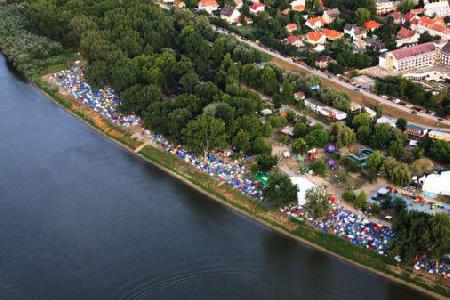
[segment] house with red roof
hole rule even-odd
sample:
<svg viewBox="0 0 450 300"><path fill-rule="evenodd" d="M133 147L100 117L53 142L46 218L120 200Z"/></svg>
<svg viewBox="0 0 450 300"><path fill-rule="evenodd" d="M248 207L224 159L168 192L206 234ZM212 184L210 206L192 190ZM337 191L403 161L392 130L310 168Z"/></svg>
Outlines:
<svg viewBox="0 0 450 300"><path fill-rule="evenodd" d="M418 18L418 19L416 24L412 24L411 28L415 29L419 34L427 32L431 35L436 36L440 36L444 40L450 40L450 29L445 24L444 17L436 17L432 18L425 16Z"/></svg>
<svg viewBox="0 0 450 300"><path fill-rule="evenodd" d="M265 4L257 2L254 2L250 7L250 14L255 15L256 15L264 11L265 11Z"/></svg>
<svg viewBox="0 0 450 300"><path fill-rule="evenodd" d="M400 47L404 45L409 45L417 43L419 38L419 34L416 31L408 29L405 27L401 27L401 28L397 34L396 38L396 43L397 47Z"/></svg>
<svg viewBox="0 0 450 300"><path fill-rule="evenodd" d="M295 23L291 23L285 26L286 30L286 31L290 33L297 30L298 29L298 25Z"/></svg>
<svg viewBox="0 0 450 300"><path fill-rule="evenodd" d="M198 9L207 11L209 14L213 14L211 13L219 8L219 5L216 0L200 0L198 3Z"/></svg>
<svg viewBox="0 0 450 300"><path fill-rule="evenodd" d="M326 24L324 20L323 21L323 17L319 16L320 17L315 17L308 19L305 23L305 25L314 30L317 30L324 26Z"/></svg>
<svg viewBox="0 0 450 300"><path fill-rule="evenodd" d="M337 40L343 37L345 33L334 30L328 29L324 29L320 32L325 35L328 40L332 41Z"/></svg>
<svg viewBox="0 0 450 300"><path fill-rule="evenodd" d="M371 20L370 20L364 23L365 30L366 29L368 32L372 32L379 28L381 25L381 24L375 21Z"/></svg>
<svg viewBox="0 0 450 300"><path fill-rule="evenodd" d="M311 44L315 45L319 44L323 44L326 40L326 36L320 32L308 32L306 35L306 41Z"/></svg>
<svg viewBox="0 0 450 300"><path fill-rule="evenodd" d="M296 47L303 47L304 45L302 40L302 36L298 35L291 35L287 37L286 40L287 43Z"/></svg>

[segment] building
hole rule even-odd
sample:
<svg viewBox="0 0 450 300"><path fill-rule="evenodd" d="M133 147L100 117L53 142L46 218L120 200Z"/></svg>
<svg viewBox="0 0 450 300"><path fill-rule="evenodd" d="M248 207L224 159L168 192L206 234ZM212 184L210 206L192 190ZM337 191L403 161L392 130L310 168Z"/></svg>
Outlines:
<svg viewBox="0 0 450 300"><path fill-rule="evenodd" d="M358 39L353 41L353 47L358 50L362 50L366 49L367 45L367 42L365 40L361 39Z"/></svg>
<svg viewBox="0 0 450 300"><path fill-rule="evenodd" d="M309 98L304 100L304 102L305 106L312 110L314 112L320 114L333 121L341 121L346 119L347 115L346 113L338 110L334 108L324 105L321 103L311 99L312 98Z"/></svg>
<svg viewBox="0 0 450 300"><path fill-rule="evenodd" d="M337 40L343 37L344 35L344 33L334 30L327 29L323 29L321 32L324 36L325 34L326 39L332 41Z"/></svg>
<svg viewBox="0 0 450 300"><path fill-rule="evenodd" d="M428 130L429 129L422 128L422 127L411 124L407 124L407 125L405 128L405 133L411 136L415 137L419 137L419 138L423 137L427 134Z"/></svg>
<svg viewBox="0 0 450 300"><path fill-rule="evenodd" d="M396 43L397 47L401 47L405 45L412 45L417 43L420 36L419 35L416 31L410 30L405 27L401 27L401 28L397 34L397 38Z"/></svg>
<svg viewBox="0 0 450 300"><path fill-rule="evenodd" d="M366 29L368 32L372 32L379 28L381 25L381 24L375 21L371 20L370 20L364 23L365 30Z"/></svg>
<svg viewBox="0 0 450 300"><path fill-rule="evenodd" d="M265 5L262 3L256 2L251 5L249 10L251 15L256 15L264 11L265 11Z"/></svg>
<svg viewBox="0 0 450 300"><path fill-rule="evenodd" d="M306 41L311 44L315 45L319 44L323 44L326 40L326 39L325 35L320 32L308 32L306 35Z"/></svg>
<svg viewBox="0 0 450 300"><path fill-rule="evenodd" d="M334 61L330 56L319 56L316 60L314 65L320 69L327 69L329 64L331 63L335 63L335 59Z"/></svg>
<svg viewBox="0 0 450 300"><path fill-rule="evenodd" d="M298 35L290 35L292 36L288 36L286 40L287 43L292 45L296 47L303 47L304 45L304 44L302 40L302 36Z"/></svg>
<svg viewBox="0 0 450 300"><path fill-rule="evenodd" d="M367 46L373 48L377 50L381 50L386 48L385 45L385 43L379 41L373 38L371 39L369 39L365 42L367 42Z"/></svg>
<svg viewBox="0 0 450 300"><path fill-rule="evenodd" d="M322 17L326 24L328 24L332 23L340 16L340 12L338 8L332 8L334 9L329 9L325 10L322 16Z"/></svg>
<svg viewBox="0 0 450 300"><path fill-rule="evenodd" d="M450 133L448 133L436 130L432 130L428 132L428 136L432 139L436 140L440 140L448 142L450 142Z"/></svg>
<svg viewBox="0 0 450 300"><path fill-rule="evenodd" d="M344 28L344 33L349 35L351 36L353 40L363 39L367 38L367 34L366 30L360 27L355 24L346 24Z"/></svg>
<svg viewBox="0 0 450 300"><path fill-rule="evenodd" d="M175 8L180 9L185 8L186 6L184 2L185 1L176 0L173 5Z"/></svg>
<svg viewBox="0 0 450 300"><path fill-rule="evenodd" d="M298 25L295 23L289 23L291 24L287 24L286 27L285 26L287 32L292 33L292 32L297 30L298 29Z"/></svg>
<svg viewBox="0 0 450 300"><path fill-rule="evenodd" d="M294 94L294 98L298 101L304 100L305 98L305 94L303 92L299 91Z"/></svg>
<svg viewBox="0 0 450 300"><path fill-rule="evenodd" d="M394 11L401 2L402 1L384 0L376 0L376 11L378 15L384 15Z"/></svg>
<svg viewBox="0 0 450 300"><path fill-rule="evenodd" d="M431 18L424 16L417 19L417 24L412 24L411 28L415 29L418 33L422 33L427 32L431 35L435 36L439 36L444 40L449 40L450 38L450 28L447 27L443 18L441 17L437 17Z"/></svg>
<svg viewBox="0 0 450 300"><path fill-rule="evenodd" d="M218 9L219 9L219 5L216 0L200 0L198 3L198 9L207 11L210 14L212 14L212 12Z"/></svg>
<svg viewBox="0 0 450 300"><path fill-rule="evenodd" d="M234 0L235 7L238 9L241 9L243 5L243 0Z"/></svg>
<svg viewBox="0 0 450 300"><path fill-rule="evenodd" d="M221 18L230 24L236 24L240 23L240 20L241 14L237 8L227 5L225 5L221 12Z"/></svg>
<svg viewBox="0 0 450 300"><path fill-rule="evenodd" d="M319 29L325 25L325 23L324 19L320 16L319 17L315 17L308 19L305 23L305 25L314 30L318 30Z"/></svg>
<svg viewBox="0 0 450 300"><path fill-rule="evenodd" d="M440 17L450 16L450 8L448 0L440 0L442 1L430 2L426 2L424 8L424 12L426 16L442 16Z"/></svg>
<svg viewBox="0 0 450 300"><path fill-rule="evenodd" d="M379 124L389 124L391 127L396 128L396 125L397 119L388 117L386 116L381 116L381 117L377 119L376 123Z"/></svg>
<svg viewBox="0 0 450 300"><path fill-rule="evenodd" d="M403 14L397 11L396 11L391 14L391 15L393 18L393 20L394 24L401 25L405 23L405 19L403 15L401 15Z"/></svg>
<svg viewBox="0 0 450 300"><path fill-rule="evenodd" d="M434 64L436 56L435 45L433 42L426 43L410 47L405 47L384 53L379 57L379 67L388 71L392 71L397 72L414 68L418 68L430 66Z"/></svg>
<svg viewBox="0 0 450 300"><path fill-rule="evenodd" d="M450 65L450 42L449 41L442 43L430 42L410 47L405 47L391 51L385 53L379 57L379 67L389 72L397 72L412 69L417 69L433 65L433 64Z"/></svg>

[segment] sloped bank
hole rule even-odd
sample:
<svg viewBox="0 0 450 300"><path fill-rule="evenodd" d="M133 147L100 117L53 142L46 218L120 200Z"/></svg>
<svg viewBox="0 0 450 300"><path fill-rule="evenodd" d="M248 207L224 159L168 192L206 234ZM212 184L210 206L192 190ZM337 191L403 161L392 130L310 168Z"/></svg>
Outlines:
<svg viewBox="0 0 450 300"><path fill-rule="evenodd" d="M145 146L137 155L155 165L164 171L177 178L198 191L207 195L212 199L253 219L280 233L288 236L310 246L382 276L397 283L405 285L439 299L447 299L450 295L448 287L443 279L433 279L425 274L418 274L406 269L395 267L390 259L366 250L338 237L317 231L309 225L291 220L286 216L275 211L266 209L248 197L229 186L219 184L219 182L173 155L156 146ZM34 84L52 100L63 107L75 116L133 153L135 149L142 144L133 138L130 133L114 125L95 112L84 106L68 96L59 93L57 89L51 86L47 81L48 75L33 80Z"/></svg>

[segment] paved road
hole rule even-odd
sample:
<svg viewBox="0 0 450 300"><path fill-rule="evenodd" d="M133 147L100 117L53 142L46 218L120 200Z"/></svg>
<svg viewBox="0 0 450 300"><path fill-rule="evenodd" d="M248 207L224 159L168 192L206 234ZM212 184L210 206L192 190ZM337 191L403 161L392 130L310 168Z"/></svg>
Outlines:
<svg viewBox="0 0 450 300"><path fill-rule="evenodd" d="M331 78L326 74L320 71L301 64L295 63L292 58L284 56L267 48L262 47L253 41L247 40L242 38L238 35L221 28L211 25L214 30L221 33L233 36L242 42L252 47L257 49L266 54L279 59L286 63L297 67L309 73L316 75L324 80L333 82L342 86L350 90L354 90L356 88L354 86L346 82L340 80L335 76L331 76ZM401 105L396 104L390 101L372 93L363 90L357 91L368 98L375 100L384 105L396 108L409 114L411 114L411 109ZM419 126L423 126L430 129L434 129L443 131L450 132L450 121L445 120L441 121L436 117L425 113L419 113L416 115L447 127L447 128L438 127L434 127L427 125L423 125L419 123L408 122Z"/></svg>

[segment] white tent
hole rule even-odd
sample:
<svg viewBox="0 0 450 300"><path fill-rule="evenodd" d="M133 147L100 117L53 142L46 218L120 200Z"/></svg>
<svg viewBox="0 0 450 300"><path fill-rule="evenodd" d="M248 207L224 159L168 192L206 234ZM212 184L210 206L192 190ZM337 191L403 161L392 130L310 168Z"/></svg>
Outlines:
<svg viewBox="0 0 450 300"><path fill-rule="evenodd" d="M299 176L300 177L290 177L290 179L293 185L296 185L297 189L297 201L298 205L304 205L306 200L305 199L305 194L307 190L312 188L316 186L316 185L307 179Z"/></svg>
<svg viewBox="0 0 450 300"><path fill-rule="evenodd" d="M445 195L450 196L450 171L444 171L439 174L431 174L425 177L420 178L419 181L423 183L422 190L425 192L435 194Z"/></svg>

